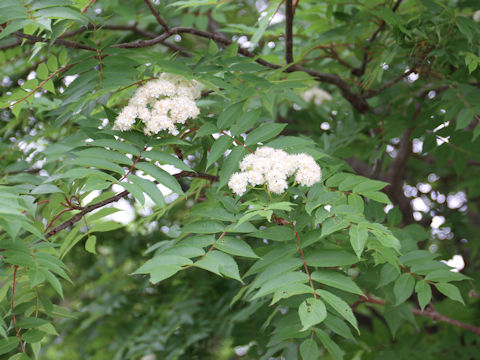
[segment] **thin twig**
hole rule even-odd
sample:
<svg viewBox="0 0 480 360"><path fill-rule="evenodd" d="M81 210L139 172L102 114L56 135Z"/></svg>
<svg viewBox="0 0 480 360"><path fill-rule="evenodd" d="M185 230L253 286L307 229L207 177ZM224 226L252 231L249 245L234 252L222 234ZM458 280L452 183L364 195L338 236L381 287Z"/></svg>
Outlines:
<svg viewBox="0 0 480 360"><path fill-rule="evenodd" d="M434 320L441 321L470 331L480 336L480 328L469 324L464 323L460 321L453 319L441 314L434 310L429 310L423 311L419 309L412 307L411 310L413 314L428 317ZM367 297L362 297L361 301L365 303L372 303L384 306L387 303L383 300L373 298L367 294Z"/></svg>
<svg viewBox="0 0 480 360"><path fill-rule="evenodd" d="M216 246L217 241L221 240L226 234L226 231L224 231L216 241L215 239L215 241L206 253L201 256L197 262L197 263L204 259L207 255L215 249L215 244ZM192 265L187 265L181 268L181 270L185 270L194 266L194 264L190 264Z"/></svg>
<svg viewBox="0 0 480 360"><path fill-rule="evenodd" d="M60 39L58 39L53 42L55 45L59 45L64 46L70 48L80 49L97 52L95 51L98 51L92 47L76 42L69 41ZM51 43L50 39L46 39L41 37L30 35L25 34L20 32L14 32L13 35L17 36L17 37L25 39L32 43L40 42Z"/></svg>
<svg viewBox="0 0 480 360"><path fill-rule="evenodd" d="M294 18L292 0L286 0L285 4L286 12L285 10L286 15L285 36L285 59L287 64L290 64L294 62L293 53L293 16Z"/></svg>
<svg viewBox="0 0 480 360"><path fill-rule="evenodd" d="M129 191L125 190L109 198L94 204L85 207L78 213L73 216L72 217L48 232L45 236L47 239L61 231L73 225L77 222L81 220L83 216L99 208L103 207L107 205L115 202L129 195ZM219 177L217 176L203 173L199 173L187 171L182 171L182 172L172 175L176 178L191 177L202 178L210 181L211 182L218 181Z"/></svg>
<svg viewBox="0 0 480 360"><path fill-rule="evenodd" d="M93 5L93 2L94 4L96 0L90 0L90 1L81 12L82 14L86 12L91 5Z"/></svg>
<svg viewBox="0 0 480 360"><path fill-rule="evenodd" d="M365 72L369 59L369 54L371 47L372 43L373 43L380 32L385 28L386 23L383 19L377 28L367 41L367 45L365 47L363 55L362 63L360 67L352 70L351 74L358 76L358 77L362 76ZM392 12L395 12L398 8L403 0L398 0L392 8Z"/></svg>
<svg viewBox="0 0 480 360"><path fill-rule="evenodd" d="M169 31L169 27L167 24L156 9L154 7L150 0L144 0L146 4L147 5L159 24L163 27L165 32L167 32Z"/></svg>
<svg viewBox="0 0 480 360"><path fill-rule="evenodd" d="M297 248L301 256L301 258L306 274L307 274L310 286L312 289L314 298L318 298L317 297L314 285L308 267L306 263L305 258L303 251L301 247L301 241L298 233L293 222L289 222L295 234L297 241Z"/></svg>
<svg viewBox="0 0 480 360"><path fill-rule="evenodd" d="M24 97L16 101L12 104L10 106L12 107L17 104L25 100L31 96L35 93L49 80L55 76L59 73L64 71L75 65L77 63L73 63L73 64L66 65L58 69L38 85L35 89L30 92Z"/></svg>
<svg viewBox="0 0 480 360"><path fill-rule="evenodd" d="M248 147L242 142L235 137L223 131L221 131L221 134L228 136L234 140L237 144L242 146L248 151L251 153L253 153L255 152Z"/></svg>

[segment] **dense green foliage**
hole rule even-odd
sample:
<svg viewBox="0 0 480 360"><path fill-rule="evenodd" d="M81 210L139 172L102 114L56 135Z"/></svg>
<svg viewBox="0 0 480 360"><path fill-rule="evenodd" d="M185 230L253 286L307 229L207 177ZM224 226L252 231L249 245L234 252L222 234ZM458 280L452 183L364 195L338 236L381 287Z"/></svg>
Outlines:
<svg viewBox="0 0 480 360"><path fill-rule="evenodd" d="M479 274L480 206L480 67L480 2L472 0L240 1L0 0L0 125L0 357L7 359L383 359L480 358ZM141 123L124 132L112 128L118 114L141 85L163 73L175 74L201 83L200 116L177 125L178 133L143 134ZM278 195L259 185L240 196L233 194L227 183L245 156L262 145L312 156L322 169L323 179L309 188L290 181L285 193ZM455 255L466 263L457 273L440 260L451 260Z"/></svg>

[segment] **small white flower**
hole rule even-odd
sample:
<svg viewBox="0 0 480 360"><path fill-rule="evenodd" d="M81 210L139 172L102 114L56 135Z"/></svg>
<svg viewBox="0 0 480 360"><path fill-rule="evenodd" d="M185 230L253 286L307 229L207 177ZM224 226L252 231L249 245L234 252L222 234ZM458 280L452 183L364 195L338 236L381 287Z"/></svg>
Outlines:
<svg viewBox="0 0 480 360"><path fill-rule="evenodd" d="M474 22L480 22L480 10L478 10L473 13L473 18Z"/></svg>
<svg viewBox="0 0 480 360"><path fill-rule="evenodd" d="M324 101L328 101L332 100L332 96L329 93L322 89L315 87L308 90L301 94L301 97L307 102L313 101L315 105L320 105Z"/></svg>
<svg viewBox="0 0 480 360"><path fill-rule="evenodd" d="M241 195L245 192L248 184L247 174L245 173L237 172L232 175L228 183L228 185L232 190L235 194Z"/></svg>
<svg viewBox="0 0 480 360"><path fill-rule="evenodd" d="M241 195L245 192L248 184L252 186L266 184L270 192L277 194L283 193L288 187L287 178L295 174L295 179L298 184L305 186L311 186L315 183L321 181L321 171L320 167L310 155L304 154L291 155L282 150L266 147L259 147L255 152L244 157L239 166L241 171L232 175L228 184L234 193Z"/></svg>
<svg viewBox="0 0 480 360"><path fill-rule="evenodd" d="M156 134L161 131L167 130L171 133L177 132L175 125L176 123L183 124L189 119L194 119L201 113L194 100L201 96L201 90L200 85L196 80L188 81L183 77L178 75L162 73L159 78L148 82L139 88L137 90L130 100L128 104L120 113L115 121L113 129L124 131L130 130L138 117L145 125L144 133L148 135Z"/></svg>

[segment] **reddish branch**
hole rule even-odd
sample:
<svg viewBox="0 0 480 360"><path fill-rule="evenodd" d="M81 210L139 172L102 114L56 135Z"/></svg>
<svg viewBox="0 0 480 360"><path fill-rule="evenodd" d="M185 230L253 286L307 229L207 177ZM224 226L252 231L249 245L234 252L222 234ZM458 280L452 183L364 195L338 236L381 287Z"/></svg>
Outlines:
<svg viewBox="0 0 480 360"><path fill-rule="evenodd" d="M413 314L428 317L432 319L450 324L470 331L480 336L480 328L448 317L441 314L434 310L429 310L423 311L419 309L412 307L411 310ZM361 302L366 303L371 303L381 305L383 306L387 303L383 300L373 298L367 294L367 297L362 297Z"/></svg>
<svg viewBox="0 0 480 360"><path fill-rule="evenodd" d="M81 12L82 14L86 12L90 6L94 4L96 0L90 0L90 1Z"/></svg>
<svg viewBox="0 0 480 360"><path fill-rule="evenodd" d="M24 97L16 101L12 104L11 105L12 107L17 104L25 100L31 96L35 93L47 82L54 77L59 73L64 71L75 65L77 63L73 63L62 67L58 69L43 81L32 91L30 92Z"/></svg>
<svg viewBox="0 0 480 360"><path fill-rule="evenodd" d="M226 135L233 139L237 144L242 146L248 151L251 153L254 153L254 151L252 150L244 144L244 143L237 139L233 136L223 131L221 131L221 134Z"/></svg>
<svg viewBox="0 0 480 360"><path fill-rule="evenodd" d="M205 257L215 249L215 244L216 246L217 241L221 240L226 234L226 232L225 230L209 249L205 254L203 254L197 262L197 263L204 259ZM180 270L184 270L190 268L194 266L194 264L192 264L190 265L185 266Z"/></svg>
<svg viewBox="0 0 480 360"><path fill-rule="evenodd" d="M25 353L26 352L23 344L22 339L17 326L16 319L14 312L15 304L15 297L16 279L18 267L18 265L15 265L14 268L13 280L12 289L11 312L12 310L12 319L16 333L16 335L19 339L19 343L23 353Z"/></svg>
<svg viewBox="0 0 480 360"><path fill-rule="evenodd" d="M314 298L318 298L317 297L314 285L308 267L306 263L305 258L303 251L301 247L301 241L298 233L293 222L289 222L295 234L297 241L297 247L299 252L301 256L301 258L306 274L307 274L310 286L311 287L313 292Z"/></svg>
<svg viewBox="0 0 480 360"><path fill-rule="evenodd" d="M138 162L142 157L139 155L134 162L127 172L127 173L122 176L116 183L122 182L122 181L130 175L133 170ZM142 150L144 151L147 149L145 148Z"/></svg>

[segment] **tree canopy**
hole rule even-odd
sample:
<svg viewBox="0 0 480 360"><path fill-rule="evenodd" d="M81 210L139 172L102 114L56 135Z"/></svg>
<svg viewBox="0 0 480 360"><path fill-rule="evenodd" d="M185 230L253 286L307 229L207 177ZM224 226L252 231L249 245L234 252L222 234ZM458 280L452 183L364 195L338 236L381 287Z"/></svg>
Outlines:
<svg viewBox="0 0 480 360"><path fill-rule="evenodd" d="M472 0L390 0L332 1L298 0L252 1L180 0L0 0L0 310L0 355L6 359L381 359L480 358L480 177L480 51L480 2Z"/></svg>

